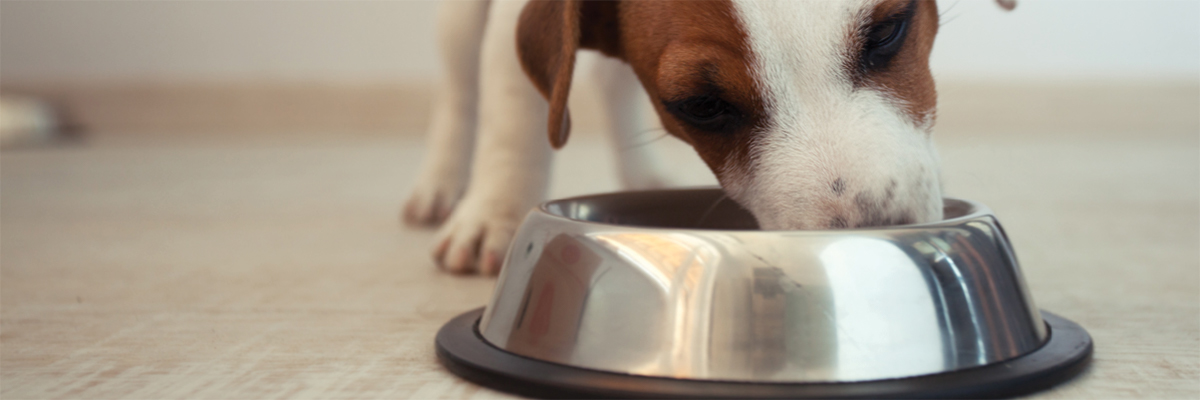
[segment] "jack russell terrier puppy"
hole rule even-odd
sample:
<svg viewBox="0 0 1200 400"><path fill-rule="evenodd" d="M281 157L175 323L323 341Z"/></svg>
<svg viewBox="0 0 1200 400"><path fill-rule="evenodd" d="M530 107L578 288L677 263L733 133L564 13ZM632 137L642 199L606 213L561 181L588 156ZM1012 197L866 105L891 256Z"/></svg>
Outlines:
<svg viewBox="0 0 1200 400"><path fill-rule="evenodd" d="M432 251L438 265L451 272L496 274L523 215L546 195L552 150L565 145L571 125L566 103L578 49L589 49L625 63L598 63L618 146L627 148L637 133L632 125L638 82L649 96L665 130L692 146L715 174L727 195L753 214L762 229L830 229L929 222L943 217L938 159L931 137L937 97L928 61L939 23L936 3L928 0L796 0L618 1L473 0L444 2L438 35L447 72L432 114L431 153L403 213L406 221L417 226L443 224ZM618 154L624 184L636 189L653 187L663 176L649 153L636 149ZM1013 0L996 0L1006 10L1015 5Z"/></svg>

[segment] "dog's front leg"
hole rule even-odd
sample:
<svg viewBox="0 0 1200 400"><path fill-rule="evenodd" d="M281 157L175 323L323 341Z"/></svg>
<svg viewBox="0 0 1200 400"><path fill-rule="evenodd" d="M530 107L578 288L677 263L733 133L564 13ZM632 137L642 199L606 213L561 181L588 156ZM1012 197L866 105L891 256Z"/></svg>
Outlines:
<svg viewBox="0 0 1200 400"><path fill-rule="evenodd" d="M491 274L498 272L516 228L526 212L544 197L548 183L552 153L547 139L546 123L548 116L548 105L527 78L518 60L514 32L524 1L494 1L491 7L482 49L478 138L470 181L465 196L437 236L433 257L441 267L452 272L469 273L475 271Z"/></svg>
<svg viewBox="0 0 1200 400"><path fill-rule="evenodd" d="M438 39L444 71L433 106L429 135L429 153L423 164L418 181L404 207L403 215L405 222L411 225L438 225L446 219L462 196L467 185L472 152L475 141L480 67L480 50L486 24L489 2L485 0L456 1L442 2L438 18Z"/></svg>

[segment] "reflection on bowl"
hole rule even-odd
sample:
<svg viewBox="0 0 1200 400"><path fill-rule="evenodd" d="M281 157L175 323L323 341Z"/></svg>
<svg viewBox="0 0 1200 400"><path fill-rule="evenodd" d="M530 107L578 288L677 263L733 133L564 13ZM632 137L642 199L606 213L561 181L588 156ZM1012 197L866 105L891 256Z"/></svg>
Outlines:
<svg viewBox="0 0 1200 400"><path fill-rule="evenodd" d="M1012 359L1036 350L1048 339L1044 322L1027 291L1015 256L997 219L982 204L947 198L943 222L890 227L824 231L758 231L749 213L724 198L719 189L686 189L597 195L549 202L531 212L518 232L478 329L483 339L499 349L533 359L589 369L655 377L764 382L847 382L897 378L960 370Z"/></svg>

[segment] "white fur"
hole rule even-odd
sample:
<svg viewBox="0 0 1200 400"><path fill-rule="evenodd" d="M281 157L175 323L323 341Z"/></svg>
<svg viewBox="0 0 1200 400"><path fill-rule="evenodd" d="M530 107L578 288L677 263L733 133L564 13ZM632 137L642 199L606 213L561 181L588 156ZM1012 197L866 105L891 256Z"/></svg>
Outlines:
<svg viewBox="0 0 1200 400"><path fill-rule="evenodd" d="M440 265L451 271L468 271L478 268L490 273L497 271L518 225L526 212L544 197L550 172L551 152L546 132L548 105L527 78L519 62L516 52L515 34L519 15L526 0L496 0L491 3L482 43L478 137L470 179L465 196L437 235L435 257Z"/></svg>
<svg viewBox="0 0 1200 400"><path fill-rule="evenodd" d="M734 0L735 9L748 34L754 68L768 106L771 124L755 134L750 164L739 171L727 171L723 182L728 193L757 216L763 229L818 229L830 227L836 217L852 227L863 222L864 213L856 203L856 197L882 200L891 181L895 180L894 199L882 206L888 215L906 214L919 222L941 219L941 200L938 159L928 131L930 120L915 121L902 111L900 102L887 93L869 88L854 88L844 66L852 53L847 38L861 23L859 16L879 0L805 1ZM845 186L841 195L830 189L839 178Z"/></svg>
<svg viewBox="0 0 1200 400"><path fill-rule="evenodd" d="M444 69L433 106L429 138L430 154L424 161L418 181L404 209L404 219L412 225L434 225L442 223L450 214L466 189L472 153L475 141L479 83L480 51L488 10L488 1L447 1L442 3L438 18L438 36Z"/></svg>

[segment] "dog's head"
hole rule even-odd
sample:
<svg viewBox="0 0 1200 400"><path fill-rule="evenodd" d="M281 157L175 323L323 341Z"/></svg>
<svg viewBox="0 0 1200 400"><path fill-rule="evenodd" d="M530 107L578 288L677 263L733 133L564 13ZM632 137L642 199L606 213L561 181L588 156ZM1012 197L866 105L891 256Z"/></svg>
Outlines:
<svg viewBox="0 0 1200 400"><path fill-rule="evenodd" d="M691 144L715 174L729 196L753 213L763 229L818 229L903 224L939 220L942 215L939 162L929 134L936 116L936 93L928 62L938 24L937 4L928 0L857 0L567 1L533 0L525 6L518 28L518 51L526 73L550 102L549 136L554 148L565 144L570 127L566 104L577 49L593 49L628 62L637 74L668 132ZM1001 5L1011 9L1012 1L1000 0Z"/></svg>

